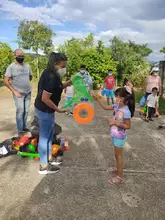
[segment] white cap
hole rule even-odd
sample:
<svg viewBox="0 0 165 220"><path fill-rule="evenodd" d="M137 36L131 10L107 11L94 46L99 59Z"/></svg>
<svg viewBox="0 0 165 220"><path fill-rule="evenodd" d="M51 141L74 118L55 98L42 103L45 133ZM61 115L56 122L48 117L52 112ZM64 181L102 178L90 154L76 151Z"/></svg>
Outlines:
<svg viewBox="0 0 165 220"><path fill-rule="evenodd" d="M160 71L159 70L159 68L157 67L153 67L151 71L151 73L156 72Z"/></svg>

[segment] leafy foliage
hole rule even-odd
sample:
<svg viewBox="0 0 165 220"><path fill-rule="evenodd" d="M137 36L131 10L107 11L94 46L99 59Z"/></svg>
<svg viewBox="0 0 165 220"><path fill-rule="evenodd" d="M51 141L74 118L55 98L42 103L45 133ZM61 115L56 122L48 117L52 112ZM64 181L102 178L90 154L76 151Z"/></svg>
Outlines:
<svg viewBox="0 0 165 220"><path fill-rule="evenodd" d="M0 78L3 78L7 68L9 64L11 64L13 62L14 58L13 52L9 45L5 43L1 42L0 43L0 58L1 62L0 69Z"/></svg>
<svg viewBox="0 0 165 220"><path fill-rule="evenodd" d="M53 42L52 41L52 37L55 36L55 33L48 27L43 24L42 24L37 21L31 21L23 20L23 22L22 20L18 29L18 41L17 41L20 47L24 49L29 50L31 49L33 51L38 55L38 53L39 49L43 50L46 55L47 53L47 55L52 51L54 50ZM39 69L40 71L39 63L39 59L36 59L37 75L38 79L39 77Z"/></svg>
<svg viewBox="0 0 165 220"><path fill-rule="evenodd" d="M165 47L164 47L159 51L162 53L164 53L165 56Z"/></svg>
<svg viewBox="0 0 165 220"><path fill-rule="evenodd" d="M102 41L98 41L98 45L94 45L94 36L90 33L88 36L81 40L73 38L65 43L64 45L60 47L60 51L64 52L67 55L68 59L68 71L69 75L70 75L79 71L80 70L80 66L81 64L85 64L87 66L88 70L90 73L96 84L99 84L103 82L103 78L106 76L107 72L108 69L112 69L115 74L116 70L117 62L112 60L111 55L111 51L109 48L105 48L105 47Z"/></svg>
<svg viewBox="0 0 165 220"><path fill-rule="evenodd" d="M67 55L68 59L68 76L74 74L80 70L80 65L85 64L94 81L94 86L97 84L102 84L105 77L108 69L112 69L114 74L118 80L118 84L122 84L122 80L126 77L130 79L133 83L135 87L144 87L145 79L149 72L151 66L146 59L152 51L147 44L137 44L133 41L124 42L115 36L111 41L110 40L111 44L109 48L105 47L103 42L100 40L95 44L93 33L91 33L83 39L79 39L73 38L67 41L63 45L59 47L59 51L63 52ZM32 50L36 53L37 57L33 58L29 55L25 55L25 61L30 64L32 69L34 78L39 78L40 74L47 65L48 55L54 48L52 38L55 34L50 28L42 24L37 21L29 21L23 20L20 24L18 31L18 45L24 49ZM1 42L0 45L0 53L1 61L0 72L2 78L7 67L13 60L13 53L9 45ZM38 53L39 49L45 51L45 56L40 56ZM165 47L160 51L165 54Z"/></svg>
<svg viewBox="0 0 165 220"><path fill-rule="evenodd" d="M141 44L143 45L136 44L132 41L126 42L121 41L119 38L115 37L111 40L111 44L112 56L113 60L118 61L117 71L118 73L118 79L120 80L122 79L124 74L133 75L131 74L136 74L145 70L148 70L148 65L149 67L148 61L147 63L146 58L152 51L151 49L147 47L147 44Z"/></svg>

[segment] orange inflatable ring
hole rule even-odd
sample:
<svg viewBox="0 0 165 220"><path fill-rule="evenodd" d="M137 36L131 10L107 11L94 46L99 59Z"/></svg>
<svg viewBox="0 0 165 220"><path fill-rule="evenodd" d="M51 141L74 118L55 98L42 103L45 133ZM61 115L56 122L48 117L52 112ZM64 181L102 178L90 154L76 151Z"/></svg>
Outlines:
<svg viewBox="0 0 165 220"><path fill-rule="evenodd" d="M78 123L83 124L87 124L91 122L94 117L94 110L90 104L86 103L81 103L77 105L74 109L73 114L74 120ZM88 115L88 116L84 118L80 116L80 112L83 110L87 111Z"/></svg>

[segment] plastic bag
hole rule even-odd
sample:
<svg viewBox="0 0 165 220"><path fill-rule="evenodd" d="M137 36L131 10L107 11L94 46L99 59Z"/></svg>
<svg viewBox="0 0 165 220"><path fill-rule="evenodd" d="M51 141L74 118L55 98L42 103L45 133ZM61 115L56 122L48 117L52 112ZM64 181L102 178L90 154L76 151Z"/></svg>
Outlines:
<svg viewBox="0 0 165 220"><path fill-rule="evenodd" d="M143 96L142 97L139 104L141 106L139 107L144 107L146 103L146 98L147 97Z"/></svg>

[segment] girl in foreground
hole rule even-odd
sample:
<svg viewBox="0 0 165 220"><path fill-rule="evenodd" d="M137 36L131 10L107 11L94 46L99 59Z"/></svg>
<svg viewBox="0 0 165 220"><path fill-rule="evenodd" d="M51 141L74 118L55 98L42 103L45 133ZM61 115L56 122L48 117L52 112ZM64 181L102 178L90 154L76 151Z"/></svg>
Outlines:
<svg viewBox="0 0 165 220"><path fill-rule="evenodd" d="M131 121L131 117L132 113L130 111L128 106L126 105L129 103L130 95L127 91L126 88L120 88L115 91L116 103L111 106L107 106L103 105L100 99L96 96L94 97L104 110L113 110L113 118L109 120L108 121L110 128L110 134L112 138L112 142L114 146L116 163L116 168L109 168L108 171L110 173L114 173L116 177L111 178L108 182L110 184L119 184L123 183L123 150L126 140L127 140L126 129L130 129Z"/></svg>

